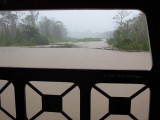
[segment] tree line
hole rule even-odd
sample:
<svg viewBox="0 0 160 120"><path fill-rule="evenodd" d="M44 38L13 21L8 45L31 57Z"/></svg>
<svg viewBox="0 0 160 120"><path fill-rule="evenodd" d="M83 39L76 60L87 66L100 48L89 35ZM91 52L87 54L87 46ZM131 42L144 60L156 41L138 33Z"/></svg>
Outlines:
<svg viewBox="0 0 160 120"><path fill-rule="evenodd" d="M141 12L136 16L131 19L125 20L125 19L130 13L124 10L120 11L118 13L113 19L115 19L115 20L118 25L117 29L114 32L112 38L109 39L108 42L110 44L117 48L125 50L138 50L148 51L149 49L148 32L147 27L147 23L145 15Z"/></svg>
<svg viewBox="0 0 160 120"><path fill-rule="evenodd" d="M39 22L37 21L39 16L39 12L37 11L29 11L26 13L27 12L17 11L1 11L0 14L0 46L10 46L15 45L19 46L34 45L44 45L54 41L55 40L59 40L63 39L67 37L67 31L64 25L61 21L50 20L50 19L44 16L42 18Z"/></svg>

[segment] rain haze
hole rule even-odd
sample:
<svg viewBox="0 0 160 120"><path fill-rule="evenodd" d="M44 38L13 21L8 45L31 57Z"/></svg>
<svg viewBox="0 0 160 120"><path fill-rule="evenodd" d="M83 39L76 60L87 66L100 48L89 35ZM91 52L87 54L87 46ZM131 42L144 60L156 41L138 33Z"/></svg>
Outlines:
<svg viewBox="0 0 160 120"><path fill-rule="evenodd" d="M0 55L2 56L0 62L0 66L38 67L47 68L65 68L88 69L124 69L139 70L143 69L147 70L151 68L152 61L151 58L148 34L147 28L147 24L145 15L141 11L135 10L42 10L36 11L13 11L11 12L7 11L0 13L0 47ZM15 19L14 22L9 18L15 18ZM11 47L3 47L5 46L13 46ZM116 18L117 15L120 18ZM7 51L13 51L8 53ZM20 48L16 46L21 46ZM118 62L121 61L121 64Z"/></svg>
<svg viewBox="0 0 160 120"><path fill-rule="evenodd" d="M75 69L108 70L143 70L147 71L151 69L152 65L152 61L146 17L143 13L137 10L58 10L47 10L43 11L6 11L0 12L0 67L32 68ZM28 119L35 119L35 115L40 120L49 120L53 119L64 120L68 119L64 114L69 113L69 118L75 120L80 120L80 95L78 89L73 88L71 83L67 84L65 82L59 83L52 82L50 83L44 80L43 82L30 82L30 85L25 87L26 97L26 115ZM92 120L98 120L107 115L107 110L109 110L110 103L107 98L100 94L98 89L100 89L111 97L123 97L127 98L137 95L131 102L131 108L127 106L127 115L129 108L131 112L129 116L109 116L106 120L130 120L133 118L137 120L149 120L149 114L150 91L146 86L138 84L118 84L120 85L112 84L105 84L101 83L96 85L91 91L91 102L90 106ZM30 86L31 84L38 90L42 92L43 96L52 94L51 95L61 96L69 91L68 97L64 96L63 101L59 102L57 106L62 106L60 112L49 112L46 114L40 114L43 109L42 105L44 99L37 94L37 96ZM14 98L14 94L8 94L5 96L1 94L2 101L0 104L3 106L16 118L16 111L14 107L15 103L11 101L10 97ZM8 120L7 116L0 110L0 119ZM6 86L7 82L0 80L0 90L2 85ZM14 89L14 85L7 89L13 93ZM67 110L67 112L63 114L60 113L65 110ZM55 101L60 100L58 96ZM122 113L123 108L119 111ZM53 71L53 81L54 79L54 73Z"/></svg>
<svg viewBox="0 0 160 120"><path fill-rule="evenodd" d="M41 16L45 16L51 19L56 20L63 22L63 23L67 29L68 35L70 37L71 37L75 34L82 33L84 32L89 34L93 33L102 33L115 30L115 29L117 26L114 19L113 18L117 13L120 10L55 10L49 11L45 10L47 11L40 11L39 14L39 20L43 17ZM126 20L132 18L136 16L141 12L137 10L128 10L126 11L131 13L129 15L126 19L125 17Z"/></svg>

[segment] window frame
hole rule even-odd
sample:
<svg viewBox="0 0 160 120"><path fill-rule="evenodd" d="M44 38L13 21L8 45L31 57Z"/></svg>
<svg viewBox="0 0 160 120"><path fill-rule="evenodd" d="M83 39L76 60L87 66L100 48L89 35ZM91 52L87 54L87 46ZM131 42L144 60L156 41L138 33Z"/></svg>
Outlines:
<svg viewBox="0 0 160 120"><path fill-rule="evenodd" d="M90 120L90 94L92 86L98 83L126 83L139 84L143 84L147 85L150 89L151 93L150 110L150 120L154 120L154 119L158 118L158 111L157 111L160 99L158 96L158 92L160 89L158 84L160 69L160 57L157 51L159 50L158 41L157 39L160 32L157 26L157 24L160 19L155 14L156 12L158 16L158 5L150 3L144 0L143 3L138 4L138 0L133 3L122 1L118 2L114 0L110 2L106 3L103 1L82 2L81 0L74 2L75 1L69 2L69 1L61 3L62 1L56 2L48 0L44 0L38 1L37 0L31 1L26 1L24 0L20 2L19 0L15 1L7 0L6 4L0 3L0 10L14 10L45 9L75 9L73 8L80 9L88 8L105 9L139 9L145 13L147 18L150 37L150 40L153 64L151 70L147 71L142 71L126 70L120 71L122 70L86 70L80 69L82 70L76 69L52 69L30 68L24 68L4 67L0 67L0 79L4 79L14 84L15 89L16 109L16 116L17 116L16 120L27 120L26 116L25 95L25 85L30 81L45 81L68 82L74 82L79 86L81 99L80 102L81 106L80 107L81 120Z"/></svg>

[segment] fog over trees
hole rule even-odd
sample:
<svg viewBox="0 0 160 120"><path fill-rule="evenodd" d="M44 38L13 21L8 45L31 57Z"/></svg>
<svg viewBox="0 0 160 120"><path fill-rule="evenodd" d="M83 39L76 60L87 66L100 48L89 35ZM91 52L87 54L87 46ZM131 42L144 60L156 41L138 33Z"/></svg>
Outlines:
<svg viewBox="0 0 160 120"><path fill-rule="evenodd" d="M67 37L67 31L65 27L61 21L57 21L51 20L44 16L39 23L37 23L38 15L39 17L39 12L37 11L28 11L28 13L19 11L1 11L0 14L0 46L20 45L37 45L48 44L55 39L63 39ZM22 17L23 15L23 19Z"/></svg>
<svg viewBox="0 0 160 120"><path fill-rule="evenodd" d="M57 11L53 11L54 14L50 16L53 12L41 11L0 11L0 46L25 46L42 45L46 45L61 41L63 42L75 39L82 41L86 40L89 41L96 40L91 38L97 38L97 40L104 39L111 45L117 48L127 50L149 50L148 37L147 24L145 16L142 12L136 12L136 15L130 15L135 12L124 10L114 11L100 10L102 11L90 10L79 10L73 11Z"/></svg>
<svg viewBox="0 0 160 120"><path fill-rule="evenodd" d="M39 23L39 24L38 28L40 33L44 36L50 40L59 39L65 39L67 36L67 31L64 25L61 21L57 21L51 20L45 16L44 15Z"/></svg>

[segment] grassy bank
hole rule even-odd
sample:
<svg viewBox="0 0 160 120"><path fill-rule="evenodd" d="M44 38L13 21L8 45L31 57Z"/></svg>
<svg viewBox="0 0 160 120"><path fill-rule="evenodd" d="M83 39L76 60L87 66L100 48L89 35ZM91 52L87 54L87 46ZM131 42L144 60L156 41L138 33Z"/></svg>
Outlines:
<svg viewBox="0 0 160 120"><path fill-rule="evenodd" d="M59 43L64 42L90 42L97 41L101 41L101 39L99 38L80 38L82 39L74 38L65 38L67 39L54 40L50 40L51 44Z"/></svg>
<svg viewBox="0 0 160 120"><path fill-rule="evenodd" d="M99 38L84 38L82 39L76 39L73 41L78 42L90 42L97 41L101 41L101 39Z"/></svg>
<svg viewBox="0 0 160 120"><path fill-rule="evenodd" d="M58 46L51 46L51 48L75 48L79 47L73 44L65 43L67 44L63 44Z"/></svg>

